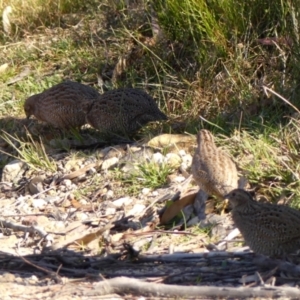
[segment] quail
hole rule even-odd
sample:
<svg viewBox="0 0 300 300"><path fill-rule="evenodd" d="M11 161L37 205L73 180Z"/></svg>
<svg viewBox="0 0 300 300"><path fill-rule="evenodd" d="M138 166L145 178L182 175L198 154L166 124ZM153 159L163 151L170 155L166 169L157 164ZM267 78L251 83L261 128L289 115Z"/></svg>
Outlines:
<svg viewBox="0 0 300 300"><path fill-rule="evenodd" d="M233 189L238 187L238 175L235 163L231 159L226 153L215 145L214 138L210 131L203 129L197 133L197 147L193 157L191 170L194 178L199 187L209 195L213 195L220 199L224 199L224 195Z"/></svg>
<svg viewBox="0 0 300 300"><path fill-rule="evenodd" d="M110 135L125 135L129 136L133 134L150 121L167 120L167 116L160 111L157 105L152 97L142 90L134 88L121 88L106 92L99 97L93 104L87 112L87 122L93 127L97 129L102 133Z"/></svg>
<svg viewBox="0 0 300 300"><path fill-rule="evenodd" d="M269 203L262 203L255 201L249 193L242 189L235 189L225 196L229 201L232 207L232 218L237 228L239 229L247 244L255 253L277 257L293 253L300 248L300 212L290 207L283 205L277 205Z"/></svg>
<svg viewBox="0 0 300 300"><path fill-rule="evenodd" d="M93 88L77 82L69 81L65 81L54 86L40 93L27 98L24 104L24 109L27 119L33 114L38 120L43 121L61 129L68 129L80 127L86 123L86 117L85 113L92 104L95 99L99 97L100 94Z"/></svg>

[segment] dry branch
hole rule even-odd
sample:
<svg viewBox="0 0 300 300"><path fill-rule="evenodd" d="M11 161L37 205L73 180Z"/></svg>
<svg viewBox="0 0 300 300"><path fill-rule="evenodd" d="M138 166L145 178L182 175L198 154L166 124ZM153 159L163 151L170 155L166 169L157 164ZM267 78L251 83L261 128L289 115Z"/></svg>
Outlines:
<svg viewBox="0 0 300 300"><path fill-rule="evenodd" d="M47 241L47 245L52 243L53 241L53 237L41 228L37 226L27 226L23 225L15 224L11 222L3 220L0 219L0 227L5 228L9 228L16 231L22 231L22 232L34 234L37 233L39 236Z"/></svg>
<svg viewBox="0 0 300 300"><path fill-rule="evenodd" d="M248 297L271 298L283 297L296 298L300 298L300 291L298 288L286 287L257 287L253 288L241 287L236 288L208 286L191 286L173 285L161 284L145 282L140 280L124 277L116 277L116 278L104 281L94 286L94 291L89 291L87 295L102 295L114 293L121 294L126 294L131 293L141 295L163 296L184 297L192 297L196 298L205 297L233 297L244 298Z"/></svg>

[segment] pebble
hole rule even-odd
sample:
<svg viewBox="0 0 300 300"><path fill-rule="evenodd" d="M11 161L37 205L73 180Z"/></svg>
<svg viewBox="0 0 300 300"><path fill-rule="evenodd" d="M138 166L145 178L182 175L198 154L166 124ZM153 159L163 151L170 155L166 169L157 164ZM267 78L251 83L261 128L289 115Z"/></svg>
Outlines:
<svg viewBox="0 0 300 300"><path fill-rule="evenodd" d="M125 205L126 206L132 203L133 200L129 197L124 197L120 198L116 200L115 199L112 203L118 208L120 208Z"/></svg>
<svg viewBox="0 0 300 300"><path fill-rule="evenodd" d="M178 168L180 165L182 161L181 157L178 154L174 153L168 153L165 158L165 162L170 166L176 168Z"/></svg>
<svg viewBox="0 0 300 300"><path fill-rule="evenodd" d="M46 207L48 203L43 199L32 199L32 201L31 202L33 207L36 208L41 209L45 209L45 207Z"/></svg>
<svg viewBox="0 0 300 300"><path fill-rule="evenodd" d="M183 176L176 176L173 181L179 183L183 182L186 178Z"/></svg>
<svg viewBox="0 0 300 300"><path fill-rule="evenodd" d="M134 216L140 214L146 207L145 205L137 203L137 204L134 205L132 209L127 212L126 215L127 216L133 215Z"/></svg>
<svg viewBox="0 0 300 300"><path fill-rule="evenodd" d="M116 212L116 208L111 207L107 207L105 213L107 215L114 215Z"/></svg>
<svg viewBox="0 0 300 300"><path fill-rule="evenodd" d="M144 195L148 195L150 193L151 189L149 188L143 188L142 191L143 196Z"/></svg>
<svg viewBox="0 0 300 300"><path fill-rule="evenodd" d="M62 184L67 187L71 187L72 183L73 182L69 179L64 179L61 184Z"/></svg>
<svg viewBox="0 0 300 300"><path fill-rule="evenodd" d="M184 156L183 155L182 160L181 167L185 169L187 169L191 167L192 163L192 156L189 154L188 154Z"/></svg>
<svg viewBox="0 0 300 300"><path fill-rule="evenodd" d="M10 162L3 167L2 176L2 177L1 181L6 182L17 182L22 176L26 168L27 170L28 166L26 163L16 159Z"/></svg>
<svg viewBox="0 0 300 300"><path fill-rule="evenodd" d="M178 154L182 157L186 156L186 151L182 149L180 150L179 150Z"/></svg>
<svg viewBox="0 0 300 300"><path fill-rule="evenodd" d="M153 191L152 194L152 196L157 197L159 194L159 192L157 191Z"/></svg>
<svg viewBox="0 0 300 300"><path fill-rule="evenodd" d="M106 199L112 199L114 197L114 193L113 190L108 190L105 196L106 196Z"/></svg>
<svg viewBox="0 0 300 300"><path fill-rule="evenodd" d="M60 199L58 196L46 196L44 200L49 203L52 204L54 204L59 203Z"/></svg>
<svg viewBox="0 0 300 300"><path fill-rule="evenodd" d="M86 220L90 217L86 214L86 213L78 211L75 213L75 220L81 221Z"/></svg>
<svg viewBox="0 0 300 300"><path fill-rule="evenodd" d="M103 162L101 166L102 171L103 170L107 170L115 166L116 166L117 162L118 164L119 159L116 157L112 157L104 161Z"/></svg>
<svg viewBox="0 0 300 300"><path fill-rule="evenodd" d="M160 152L157 152L153 154L152 157L152 161L153 161L158 164L162 164L164 162L165 158Z"/></svg>

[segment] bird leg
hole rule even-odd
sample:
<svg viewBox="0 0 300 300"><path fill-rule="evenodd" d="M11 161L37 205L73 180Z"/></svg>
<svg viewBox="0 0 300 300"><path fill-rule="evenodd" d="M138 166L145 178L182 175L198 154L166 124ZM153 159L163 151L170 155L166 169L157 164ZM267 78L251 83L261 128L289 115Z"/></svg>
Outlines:
<svg viewBox="0 0 300 300"><path fill-rule="evenodd" d="M208 200L208 195L204 190L200 189L197 194L194 203L194 208L196 212L197 216L199 220L199 221L204 220L205 220L206 216L205 214L206 202L207 198Z"/></svg>

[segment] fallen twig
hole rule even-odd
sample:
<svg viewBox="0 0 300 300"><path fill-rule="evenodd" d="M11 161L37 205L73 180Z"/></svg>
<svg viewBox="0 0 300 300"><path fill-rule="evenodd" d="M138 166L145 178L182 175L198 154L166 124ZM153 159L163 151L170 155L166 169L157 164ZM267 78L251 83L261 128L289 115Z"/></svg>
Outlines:
<svg viewBox="0 0 300 300"><path fill-rule="evenodd" d="M94 290L89 290L86 295L92 296L93 295L102 295L114 293L123 294L131 293L141 295L163 296L184 297L193 297L198 299L201 297L237 297L239 298L256 297L260 298L265 297L270 298L281 297L300 298L300 291L298 288L288 287L275 287L271 286L250 288L244 287L233 288L233 287L198 286L169 285L145 282L144 281L125 277L117 277L112 279L103 281L94 286Z"/></svg>
<svg viewBox="0 0 300 300"><path fill-rule="evenodd" d="M53 237L48 233L41 228L40 227L31 225L32 226L27 226L23 225L15 224L11 222L3 220L0 219L0 226L4 228L9 228L16 231L22 231L22 232L34 234L37 233L39 236L47 241L47 244L53 242Z"/></svg>

